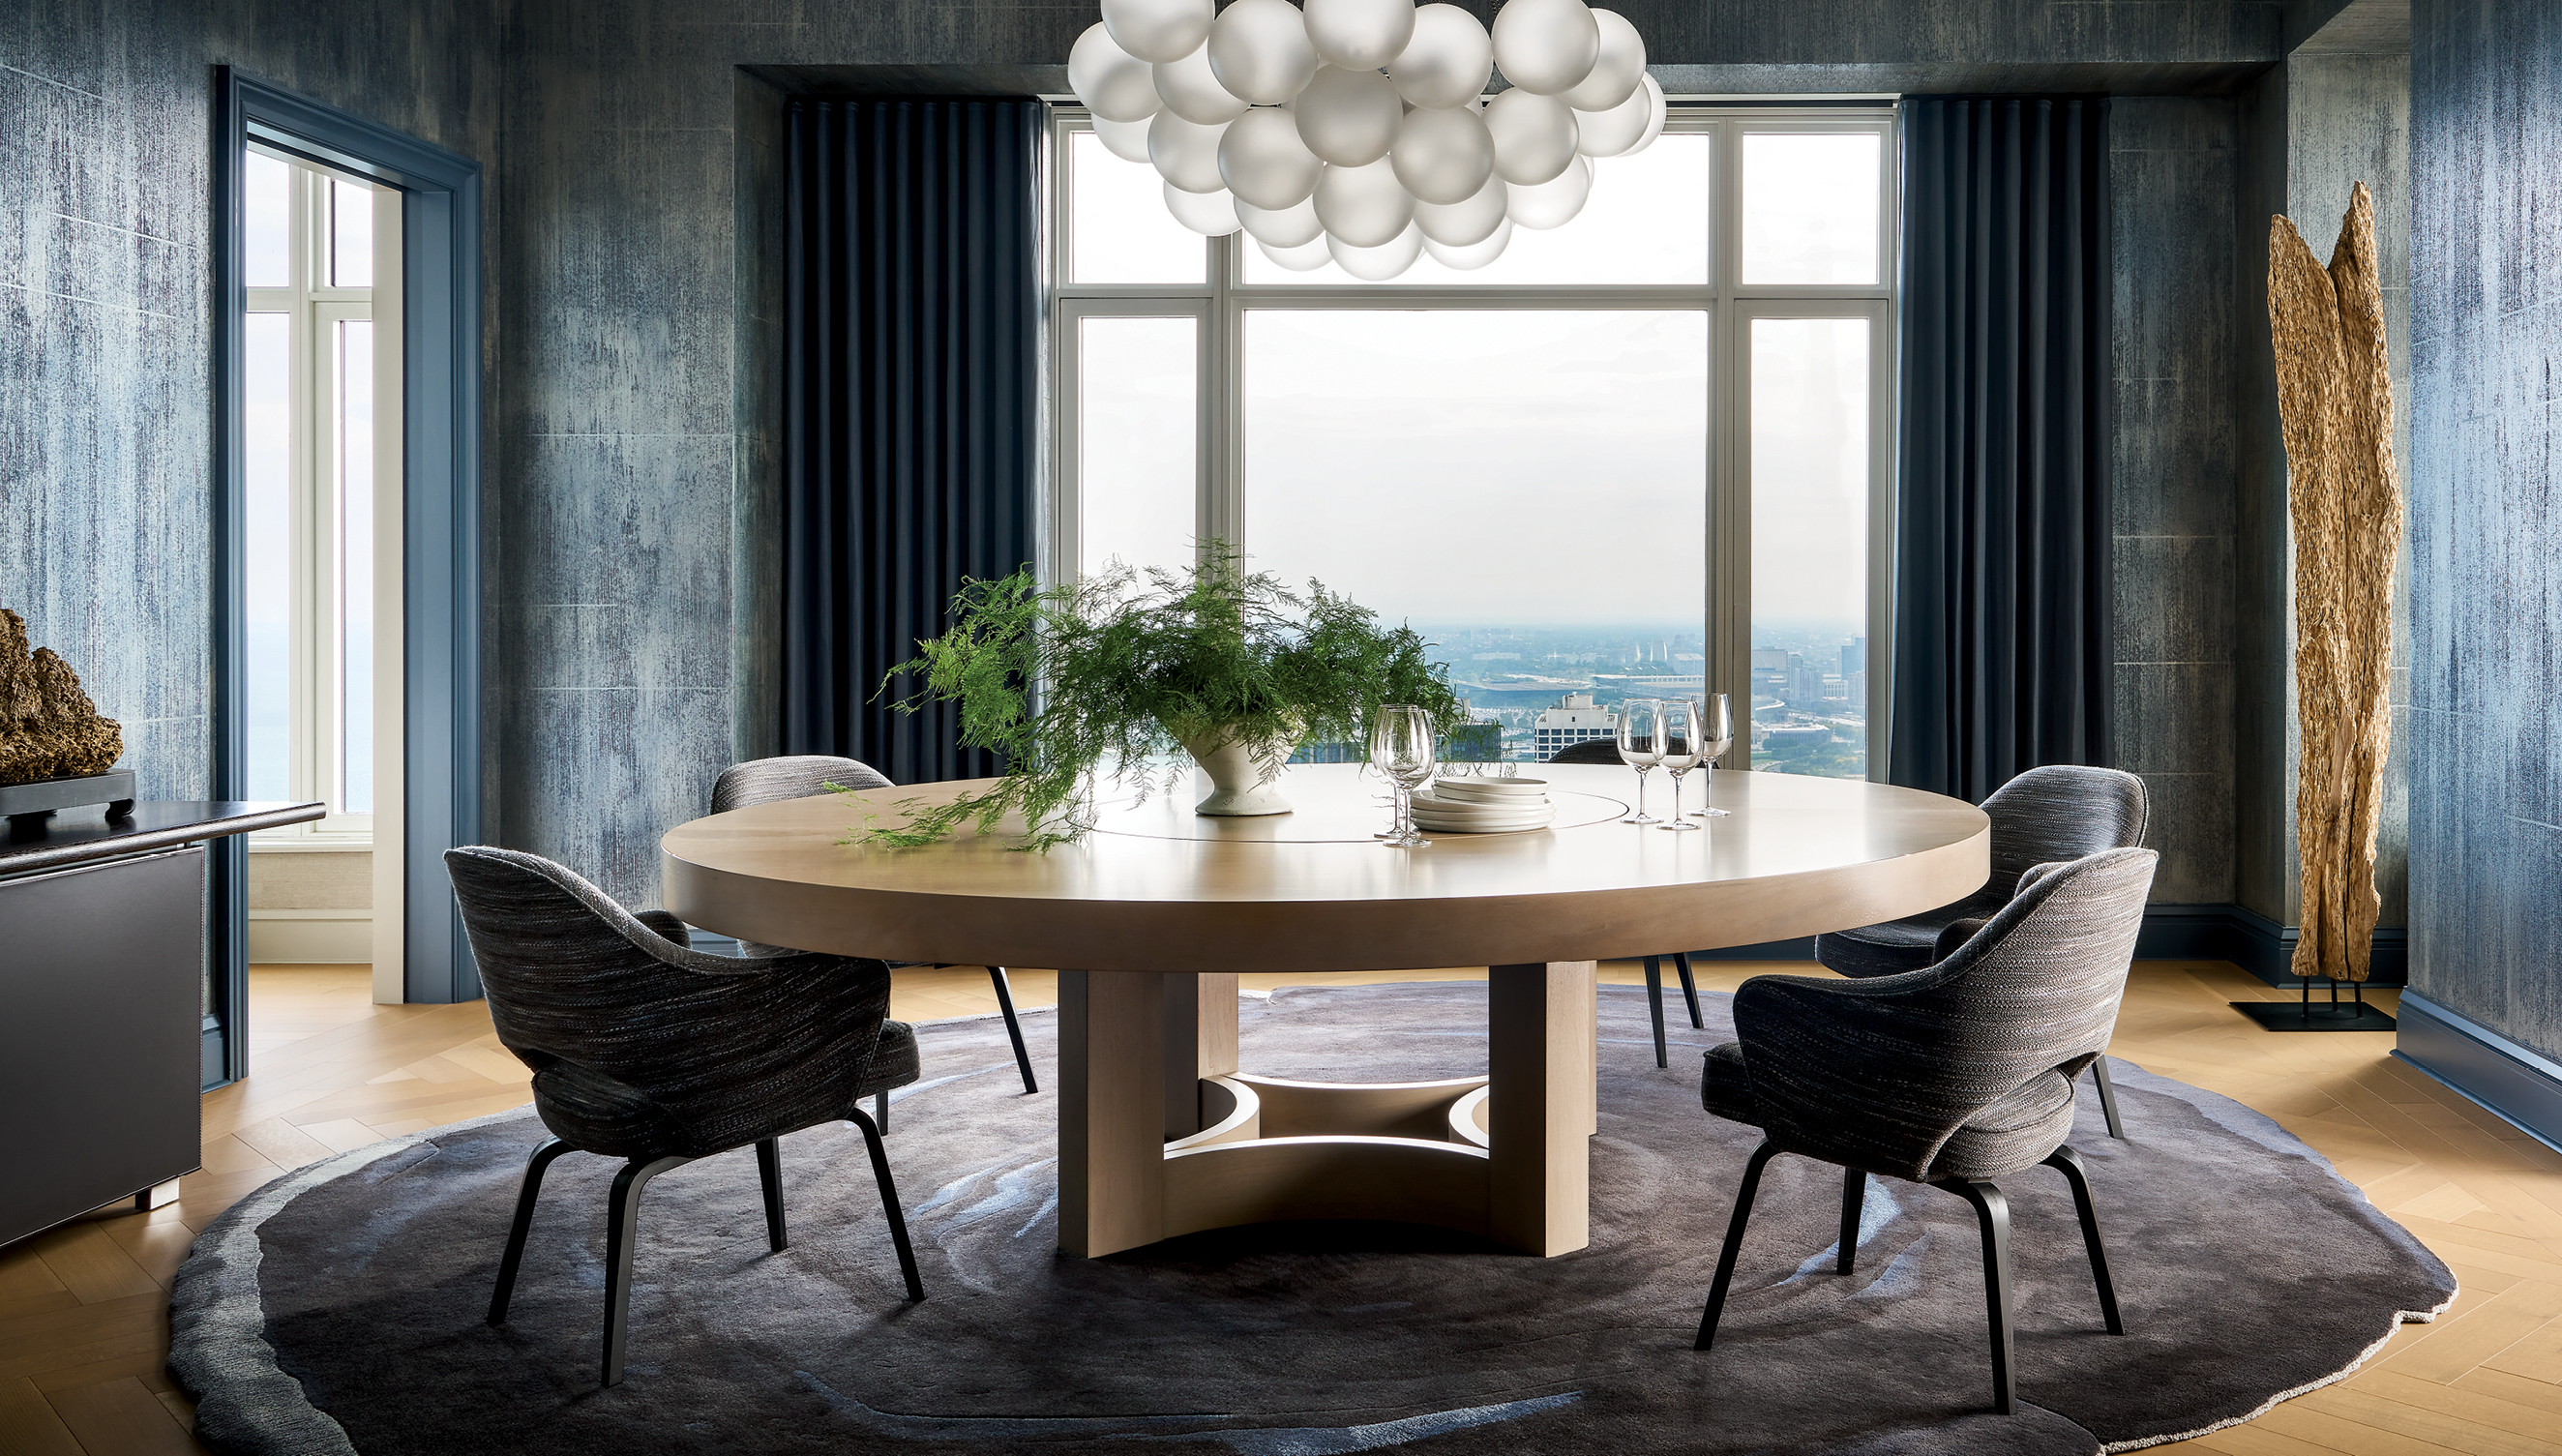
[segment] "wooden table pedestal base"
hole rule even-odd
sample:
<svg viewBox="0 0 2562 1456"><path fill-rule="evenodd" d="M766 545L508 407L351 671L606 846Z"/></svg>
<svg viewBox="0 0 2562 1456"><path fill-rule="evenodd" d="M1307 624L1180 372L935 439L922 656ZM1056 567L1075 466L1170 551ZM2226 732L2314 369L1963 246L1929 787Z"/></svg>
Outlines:
<svg viewBox="0 0 2562 1456"><path fill-rule="evenodd" d="M1489 1076L1394 1084L1310 1083L1239 1073L1235 975L1061 972L1060 1241L1066 1251L1091 1258L1209 1228L1287 1219L1366 1218L1418 1222L1464 1230L1545 1257L1570 1252L1588 1243L1588 1140L1595 1128L1594 963L1500 965L1489 971Z"/></svg>

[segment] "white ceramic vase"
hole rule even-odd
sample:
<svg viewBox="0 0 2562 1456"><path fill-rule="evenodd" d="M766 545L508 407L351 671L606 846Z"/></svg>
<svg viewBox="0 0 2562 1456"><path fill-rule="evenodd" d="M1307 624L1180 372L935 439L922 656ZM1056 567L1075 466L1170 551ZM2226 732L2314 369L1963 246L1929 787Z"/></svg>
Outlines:
<svg viewBox="0 0 2562 1456"><path fill-rule="evenodd" d="M1292 746L1286 741L1264 744L1259 751L1219 730L1180 740L1198 766L1212 780L1213 791L1195 806L1195 814L1207 816L1252 817L1292 813L1292 805L1279 793L1278 776Z"/></svg>

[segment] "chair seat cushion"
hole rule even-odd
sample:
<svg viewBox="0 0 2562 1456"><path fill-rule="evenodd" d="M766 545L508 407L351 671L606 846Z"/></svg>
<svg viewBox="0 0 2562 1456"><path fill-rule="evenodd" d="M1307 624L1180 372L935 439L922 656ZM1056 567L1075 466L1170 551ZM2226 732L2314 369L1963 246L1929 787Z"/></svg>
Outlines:
<svg viewBox="0 0 2562 1456"><path fill-rule="evenodd" d="M921 1075L921 1061L916 1033L910 1024L887 1019L882 1025L878 1046L854 1095L857 1099L917 1082Z"/></svg>
<svg viewBox="0 0 2562 1456"><path fill-rule="evenodd" d="M1814 946L1815 959L1830 970L1853 979L1867 979L1902 974L1935 964L1938 936L1945 927L1961 919L1989 915L1999 902L1989 907L1972 898L1904 919L1818 935Z"/></svg>
<svg viewBox="0 0 2562 1456"><path fill-rule="evenodd" d="M2038 1075L1977 1112L1944 1143L1922 1181L1998 1178L2038 1164L2069 1136L2076 1108L2072 1079L2055 1070ZM1766 1119L1757 1104L1740 1041L1714 1046L1705 1056L1702 1105L1714 1115L1750 1126L1765 1126Z"/></svg>

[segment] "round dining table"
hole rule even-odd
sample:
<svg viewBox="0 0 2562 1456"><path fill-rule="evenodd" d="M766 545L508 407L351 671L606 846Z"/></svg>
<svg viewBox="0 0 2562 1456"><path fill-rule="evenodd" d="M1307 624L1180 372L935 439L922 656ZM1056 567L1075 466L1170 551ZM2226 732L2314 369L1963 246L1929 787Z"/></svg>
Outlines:
<svg viewBox="0 0 2562 1456"><path fill-rule="evenodd" d="M1620 767L1525 765L1548 785L1556 816L1542 830L1432 834L1422 847L1381 844L1390 814L1383 784L1353 765L1292 766L1279 783L1294 812L1246 819L1194 815L1199 787L1144 794L1106 786L1083 836L1040 853L1015 849L1018 823L910 848L862 841L860 831L902 821L908 807L989 788L985 779L761 804L681 824L661 839L665 906L688 923L755 942L896 961L1058 970L1059 1243L1067 1253L1098 1257L1207 1228L1297 1218L1383 1218L1437 1224L1552 1257L1588 1243L1588 1146L1594 1128L1596 961L1759 944L1904 917L1963 898L1989 876L1989 820L1960 800L1865 782L1727 770L1691 778L1726 814L1689 832L1627 822L1635 777ZM1394 1084L1318 1083L1259 1076L1240 1069L1236 977L1482 966L1489 968L1487 1075ZM1649 807L1668 816L1670 796L1659 778Z"/></svg>

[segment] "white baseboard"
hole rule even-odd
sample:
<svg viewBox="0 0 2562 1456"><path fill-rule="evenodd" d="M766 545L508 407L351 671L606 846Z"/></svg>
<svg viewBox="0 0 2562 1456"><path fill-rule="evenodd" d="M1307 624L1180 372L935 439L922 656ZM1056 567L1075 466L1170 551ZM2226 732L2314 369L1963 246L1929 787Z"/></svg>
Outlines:
<svg viewBox="0 0 2562 1456"><path fill-rule="evenodd" d="M248 911L248 960L254 964L370 964L374 957L373 916L370 910L253 910Z"/></svg>

